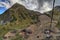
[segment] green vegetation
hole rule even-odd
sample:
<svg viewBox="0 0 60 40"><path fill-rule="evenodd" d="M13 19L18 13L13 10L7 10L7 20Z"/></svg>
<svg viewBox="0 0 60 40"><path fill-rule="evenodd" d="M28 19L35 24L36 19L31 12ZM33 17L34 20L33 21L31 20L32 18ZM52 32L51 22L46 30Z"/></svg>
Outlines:
<svg viewBox="0 0 60 40"><path fill-rule="evenodd" d="M17 34L16 33L16 37L15 37L10 40L24 40L24 38Z"/></svg>

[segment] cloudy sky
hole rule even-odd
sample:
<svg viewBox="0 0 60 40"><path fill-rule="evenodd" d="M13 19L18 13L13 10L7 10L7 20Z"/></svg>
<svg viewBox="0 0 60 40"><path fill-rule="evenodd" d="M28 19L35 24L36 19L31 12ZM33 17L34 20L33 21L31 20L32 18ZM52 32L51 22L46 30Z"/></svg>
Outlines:
<svg viewBox="0 0 60 40"><path fill-rule="evenodd" d="M24 8L28 8L26 9L37 11L43 13L51 10L52 8L52 4L53 0L0 0L0 14L4 13L4 12L14 4L17 2L18 3L24 6L26 7ZM60 0L56 0L55 5L55 6L59 5L60 7Z"/></svg>

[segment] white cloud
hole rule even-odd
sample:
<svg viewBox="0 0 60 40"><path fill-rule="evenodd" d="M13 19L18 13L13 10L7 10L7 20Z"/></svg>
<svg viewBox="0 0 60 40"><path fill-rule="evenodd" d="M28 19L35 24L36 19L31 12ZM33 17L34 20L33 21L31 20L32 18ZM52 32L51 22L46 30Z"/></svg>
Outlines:
<svg viewBox="0 0 60 40"><path fill-rule="evenodd" d="M27 9L37 11L42 13L52 10L52 0L19 0L16 2L26 7Z"/></svg>
<svg viewBox="0 0 60 40"><path fill-rule="evenodd" d="M51 5L50 6L48 2L44 2L43 6L41 7L40 12L42 13L52 10Z"/></svg>
<svg viewBox="0 0 60 40"><path fill-rule="evenodd" d="M4 4L8 10L8 8L9 8L16 3L18 3L24 6L26 7L24 8L28 8L26 9L37 11L43 13L51 10L52 8L52 0L10 0L10 5L9 3L1 2L0 2L0 6L4 7L1 5L2 4Z"/></svg>
<svg viewBox="0 0 60 40"><path fill-rule="evenodd" d="M3 2L0 0L0 7L6 7L7 9L14 5L17 1L18 0L9 0L10 2L7 1L7 0L4 2Z"/></svg>
<svg viewBox="0 0 60 40"><path fill-rule="evenodd" d="M34 0L18 0L17 3L18 3L26 7L26 8L31 10L35 10L38 6L37 0L33 1Z"/></svg>
<svg viewBox="0 0 60 40"><path fill-rule="evenodd" d="M0 2L0 7L4 7L9 8L10 6L10 5L4 2Z"/></svg>

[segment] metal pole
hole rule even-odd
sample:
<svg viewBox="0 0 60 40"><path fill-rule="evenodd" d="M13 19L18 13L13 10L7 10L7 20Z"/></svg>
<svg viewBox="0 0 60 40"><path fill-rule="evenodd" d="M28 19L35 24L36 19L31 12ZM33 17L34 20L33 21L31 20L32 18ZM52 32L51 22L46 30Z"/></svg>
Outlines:
<svg viewBox="0 0 60 40"><path fill-rule="evenodd" d="M51 16L51 20L50 29L52 26L53 20L54 8L55 4L55 0L53 0L53 7Z"/></svg>

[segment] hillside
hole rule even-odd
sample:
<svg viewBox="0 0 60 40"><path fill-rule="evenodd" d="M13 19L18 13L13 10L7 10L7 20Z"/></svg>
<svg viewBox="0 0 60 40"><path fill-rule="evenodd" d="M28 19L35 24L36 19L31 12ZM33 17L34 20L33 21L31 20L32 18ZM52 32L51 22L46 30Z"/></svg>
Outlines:
<svg viewBox="0 0 60 40"><path fill-rule="evenodd" d="M28 27L30 26L28 25L35 24L38 22L38 15L41 15L36 12L31 11L26 9L25 7L21 5L16 3L17 4L15 4L9 9L4 13L0 15L0 37L1 37L6 33L9 31L14 30L16 30Z"/></svg>

